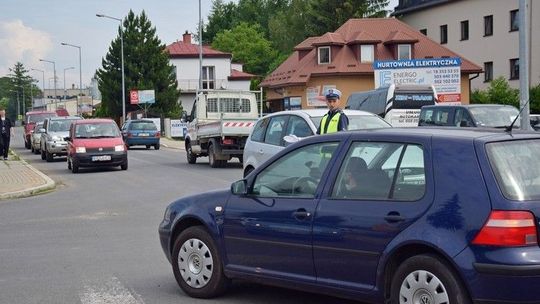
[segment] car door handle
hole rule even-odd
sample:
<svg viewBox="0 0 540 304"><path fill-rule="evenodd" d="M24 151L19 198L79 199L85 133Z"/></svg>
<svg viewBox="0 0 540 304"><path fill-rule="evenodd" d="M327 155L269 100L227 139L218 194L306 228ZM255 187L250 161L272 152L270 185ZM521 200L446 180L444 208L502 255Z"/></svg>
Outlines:
<svg viewBox="0 0 540 304"><path fill-rule="evenodd" d="M398 212L390 212L384 217L385 221L389 222L390 223L395 223L405 221L405 217L401 216Z"/></svg>
<svg viewBox="0 0 540 304"><path fill-rule="evenodd" d="M306 218L310 217L311 213L304 209L305 208L301 208L297 210L291 215L297 219L302 220Z"/></svg>

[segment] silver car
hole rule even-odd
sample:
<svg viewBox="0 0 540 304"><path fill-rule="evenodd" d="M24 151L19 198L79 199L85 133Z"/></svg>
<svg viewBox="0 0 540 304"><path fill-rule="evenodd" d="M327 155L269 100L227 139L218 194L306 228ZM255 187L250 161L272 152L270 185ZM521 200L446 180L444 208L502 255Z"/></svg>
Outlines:
<svg viewBox="0 0 540 304"><path fill-rule="evenodd" d="M259 120L253 129L246 143L243 154L244 177L264 162L283 149L287 144L283 137L290 135L294 135L300 138L314 135L323 116L327 113L328 109L307 109L301 110L284 111L273 113L264 117ZM355 110L343 110L349 119L348 130L355 130L381 128L391 127L391 125L375 114L363 111Z"/></svg>
<svg viewBox="0 0 540 304"><path fill-rule="evenodd" d="M82 119L80 116L65 116L63 117L54 117L48 118L44 121L41 136L40 148L41 152L41 158L48 162L52 161L54 156L63 156L67 155L67 142L63 139L69 135L69 130L71 122Z"/></svg>
<svg viewBox="0 0 540 304"><path fill-rule="evenodd" d="M43 122L38 122L35 127L31 132L30 143L31 147L31 151L36 154L39 154L41 149L40 147L41 139L41 134L43 130Z"/></svg>

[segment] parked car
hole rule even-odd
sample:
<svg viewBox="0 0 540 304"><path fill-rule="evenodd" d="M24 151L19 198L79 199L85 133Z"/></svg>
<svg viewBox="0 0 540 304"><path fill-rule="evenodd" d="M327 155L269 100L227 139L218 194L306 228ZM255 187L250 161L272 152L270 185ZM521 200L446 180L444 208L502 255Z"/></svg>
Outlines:
<svg viewBox="0 0 540 304"><path fill-rule="evenodd" d="M301 138L311 136L315 134L322 118L327 113L327 109L308 109L300 110L284 111L273 113L262 118L256 123L246 143L243 154L243 160L244 176L246 176L252 171L265 161L283 149L287 144L283 137L293 134ZM391 125L375 114L363 111L351 110L343 110L349 119L349 130L355 130L379 128L391 127Z"/></svg>
<svg viewBox="0 0 540 304"><path fill-rule="evenodd" d="M38 122L35 126L34 130L31 131L31 141L30 139L31 145L31 151L36 154L40 154L41 134L43 130L43 122Z"/></svg>
<svg viewBox="0 0 540 304"><path fill-rule="evenodd" d="M495 104L469 104L471 105L426 106L422 107L418 126L442 126L465 127L490 127L501 128L509 126L519 114L519 110L512 106ZM513 126L519 129L519 122Z"/></svg>
<svg viewBox="0 0 540 304"><path fill-rule="evenodd" d="M531 126L535 131L540 131L540 115L536 114L530 114L530 118Z"/></svg>
<svg viewBox="0 0 540 304"><path fill-rule="evenodd" d="M160 146L160 135L161 135L153 121L144 119L142 120L129 120L124 123L121 130L123 138L128 148L132 146L139 145L144 145L147 149L153 146L155 150L159 150Z"/></svg>
<svg viewBox="0 0 540 304"><path fill-rule="evenodd" d="M48 118L44 121L41 133L40 147L41 153L41 159L49 162L53 160L54 156L63 156L67 155L67 143L64 139L68 134L71 123L82 118L77 116L61 116L59 117L54 117Z"/></svg>
<svg viewBox="0 0 540 304"><path fill-rule="evenodd" d="M67 163L68 169L74 173L78 173L80 167L109 167L120 166L122 170L128 170L127 148L122 138L119 128L113 120L109 119L87 119L77 121L72 124L69 131L69 135L66 139L68 143Z"/></svg>
<svg viewBox="0 0 540 304"><path fill-rule="evenodd" d="M246 178L233 183L231 188L180 198L166 208L159 230L161 245L181 289L190 296L201 298L214 297L224 292L231 279L239 279L350 298L363 302L382 303L540 303L540 294L534 286L540 286L539 218L540 214L540 159L536 156L540 145L540 133L515 130L442 128L389 128L366 131L344 132L307 138L289 146L256 169ZM355 189L348 180L355 177L362 180Z"/></svg>
<svg viewBox="0 0 540 304"><path fill-rule="evenodd" d="M57 116L56 112L50 111L30 111L25 113L24 128L24 135L23 133L25 147L28 149L31 149L31 133L35 128L36 123L43 122L46 118L53 117Z"/></svg>

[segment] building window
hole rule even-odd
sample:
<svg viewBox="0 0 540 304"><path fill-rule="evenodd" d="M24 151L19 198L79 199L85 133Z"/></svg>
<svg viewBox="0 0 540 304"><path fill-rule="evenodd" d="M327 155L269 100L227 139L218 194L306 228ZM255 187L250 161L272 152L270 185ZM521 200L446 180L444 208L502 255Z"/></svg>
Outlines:
<svg viewBox="0 0 540 304"><path fill-rule="evenodd" d="M448 41L448 29L447 25L441 25L440 28L440 43L442 44L446 44Z"/></svg>
<svg viewBox="0 0 540 304"><path fill-rule="evenodd" d="M330 62L331 55L330 48L329 46L325 47L319 47L318 50L318 64L329 64Z"/></svg>
<svg viewBox="0 0 540 304"><path fill-rule="evenodd" d="M484 82L489 82L493 80L493 62L485 62L484 65Z"/></svg>
<svg viewBox="0 0 540 304"><path fill-rule="evenodd" d="M203 66L203 70L202 81L203 89L215 89L215 67L213 66Z"/></svg>
<svg viewBox="0 0 540 304"><path fill-rule="evenodd" d="M463 21L462 20L460 24L461 32L461 40L468 40L469 38L469 21L467 20Z"/></svg>
<svg viewBox="0 0 540 304"><path fill-rule="evenodd" d="M484 16L484 36L492 36L493 34L493 15L488 15L490 16Z"/></svg>
<svg viewBox="0 0 540 304"><path fill-rule="evenodd" d="M510 59L510 80L515 80L519 79L519 58L514 58L516 59Z"/></svg>
<svg viewBox="0 0 540 304"><path fill-rule="evenodd" d="M370 45L361 45L360 48L360 62L364 63L365 62L373 62L374 60L374 45L368 44Z"/></svg>
<svg viewBox="0 0 540 304"><path fill-rule="evenodd" d="M510 31L518 31L519 29L519 10L514 10L510 11Z"/></svg>
<svg viewBox="0 0 540 304"><path fill-rule="evenodd" d="M398 47L398 60L410 60L411 58L411 45L409 44L399 44Z"/></svg>
<svg viewBox="0 0 540 304"><path fill-rule="evenodd" d="M419 29L420 33L424 34L423 35L427 36L427 29L420 29L420 31Z"/></svg>

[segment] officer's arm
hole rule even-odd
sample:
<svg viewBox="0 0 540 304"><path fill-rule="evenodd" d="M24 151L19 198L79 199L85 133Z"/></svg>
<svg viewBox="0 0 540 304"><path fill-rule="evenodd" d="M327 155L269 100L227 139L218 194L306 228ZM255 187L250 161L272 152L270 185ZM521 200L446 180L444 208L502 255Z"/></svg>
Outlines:
<svg viewBox="0 0 540 304"><path fill-rule="evenodd" d="M339 118L339 126L338 131L344 131L348 130L349 120L347 116L343 113L342 113Z"/></svg>

